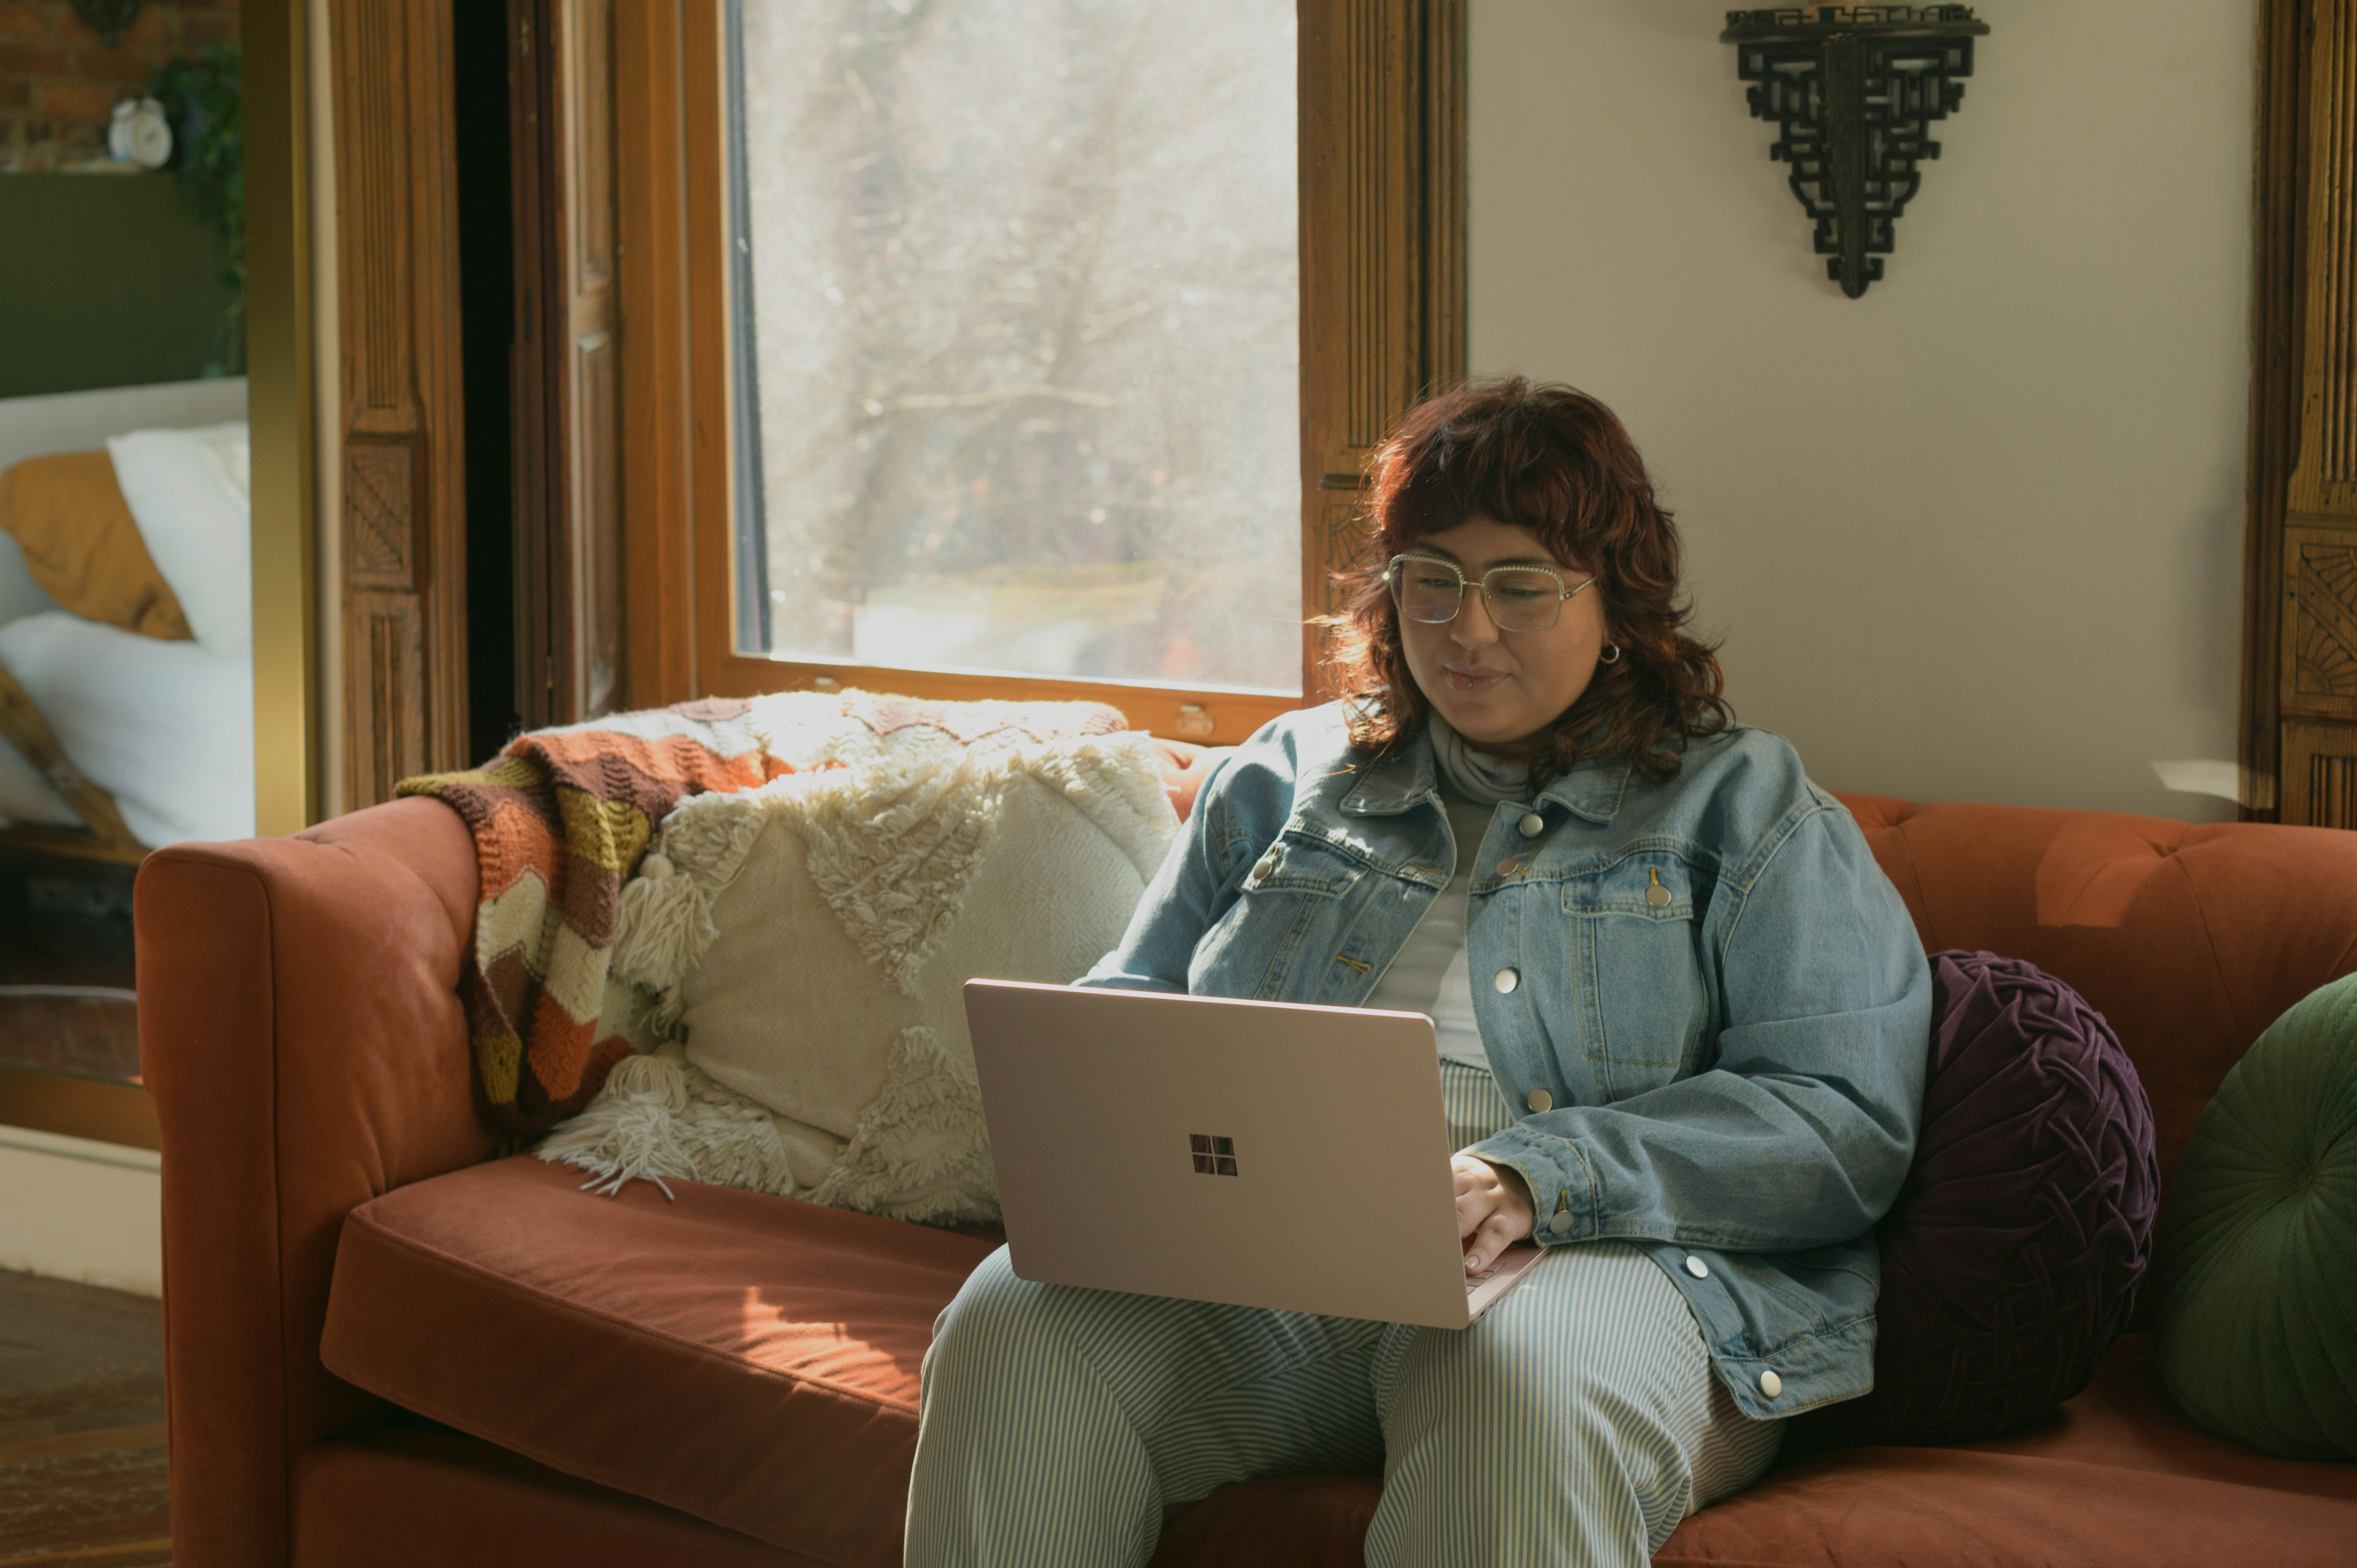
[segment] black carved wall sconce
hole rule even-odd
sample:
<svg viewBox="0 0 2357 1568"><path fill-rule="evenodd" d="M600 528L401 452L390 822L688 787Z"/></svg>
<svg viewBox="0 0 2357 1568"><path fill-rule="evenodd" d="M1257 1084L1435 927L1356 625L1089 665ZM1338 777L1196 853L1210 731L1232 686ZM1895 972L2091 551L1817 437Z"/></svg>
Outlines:
<svg viewBox="0 0 2357 1568"><path fill-rule="evenodd" d="M1791 164L1790 186L1814 223L1814 251L1828 257L1827 274L1853 299L1883 276L1882 256L1892 253L1896 221L1921 185L1919 161L1940 156L1928 128L1957 109L1973 66L1974 38L1990 31L1964 5L1826 5L1730 11L1721 41L1734 44L1753 116L1776 123L1781 133L1769 156Z"/></svg>

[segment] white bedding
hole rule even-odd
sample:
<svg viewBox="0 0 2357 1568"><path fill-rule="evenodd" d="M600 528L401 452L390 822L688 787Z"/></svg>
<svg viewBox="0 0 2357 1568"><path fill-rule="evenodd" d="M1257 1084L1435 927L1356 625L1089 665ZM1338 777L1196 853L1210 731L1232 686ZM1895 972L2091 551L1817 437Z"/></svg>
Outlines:
<svg viewBox="0 0 2357 1568"><path fill-rule="evenodd" d="M250 838L254 831L254 760L251 655L216 655L194 641L161 641L53 610L0 625L0 659L47 719L61 747L91 781L113 794L132 833L151 848L181 841ZM12 748L0 746L24 774L32 772ZM77 822L70 811L48 821Z"/></svg>
<svg viewBox="0 0 2357 1568"><path fill-rule="evenodd" d="M155 564L178 598L196 640L219 654L236 654L252 646L249 442L247 424L240 421L202 428L142 430L110 438L106 444L123 495Z"/></svg>
<svg viewBox="0 0 2357 1568"><path fill-rule="evenodd" d="M30 696L76 768L115 797L131 831L145 844L246 837L253 832L253 744L242 432L222 424L243 416L246 385L239 379L0 400L0 467L34 455L111 446L123 432L165 429L167 439L134 442L125 495L159 567L213 649L201 642L161 642L86 621L59 610L32 580L14 542L0 534L0 658ZM6 742L0 739L0 822L78 826L80 819L47 779ZM188 469L190 452L202 458L183 481L170 464ZM192 496L200 505L174 507L178 496Z"/></svg>

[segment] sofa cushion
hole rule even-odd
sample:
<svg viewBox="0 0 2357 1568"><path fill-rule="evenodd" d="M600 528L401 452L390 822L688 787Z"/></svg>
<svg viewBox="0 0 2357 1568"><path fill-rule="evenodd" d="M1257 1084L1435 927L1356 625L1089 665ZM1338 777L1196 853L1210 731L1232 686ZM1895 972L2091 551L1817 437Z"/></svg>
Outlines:
<svg viewBox="0 0 2357 1568"><path fill-rule="evenodd" d="M1781 1466L1752 1488L1686 1520L1654 1556L1654 1568L1778 1564L1780 1568L1987 1568L1991 1564L2069 1563L2077 1568L2207 1568L2215 1563L2266 1563L2270 1568L2340 1568L2357 1532L2357 1466L2279 1461L2200 1431L2169 1407L2155 1376L2151 1337L2129 1335L2104 1359L2089 1390L2029 1433L1953 1448L1874 1447L1820 1455ZM1152 1568L1245 1568L1352 1563L1380 1494L1373 1479L1319 1477L1248 1482L1217 1491L1168 1528Z"/></svg>
<svg viewBox="0 0 2357 1568"><path fill-rule="evenodd" d="M916 1432L919 1369L936 1316L994 1241L733 1189L676 1182L675 1203L647 1183L608 1199L578 1192L580 1174L522 1155L396 1189L351 1211L341 1235L321 1355L331 1372L404 1407L567 1473L645 1498L831 1563L898 1565L906 1487Z"/></svg>

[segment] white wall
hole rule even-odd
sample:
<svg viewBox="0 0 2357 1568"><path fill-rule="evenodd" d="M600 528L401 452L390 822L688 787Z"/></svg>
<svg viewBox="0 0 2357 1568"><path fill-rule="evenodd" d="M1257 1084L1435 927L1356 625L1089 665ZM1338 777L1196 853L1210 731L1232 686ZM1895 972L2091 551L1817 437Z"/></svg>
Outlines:
<svg viewBox="0 0 2357 1568"><path fill-rule="evenodd" d="M1913 797L2138 811L2204 821L2232 815L2228 801L2164 790L2151 761L2235 756L2247 360L2254 0L1992 0L1975 9L1993 27L1878 282L1854 302L1827 279L1764 123L1750 118L1718 5L1692 0L1473 0L1470 20L1470 355L1474 369L1564 380L1602 397L1628 423L1686 534L1699 625L1724 637L1731 697L1742 719L1784 733L1827 787Z"/></svg>
<svg viewBox="0 0 2357 1568"><path fill-rule="evenodd" d="M159 1157L154 1152L13 1127L0 1127L0 1269L26 1272L153 1296L163 1294Z"/></svg>

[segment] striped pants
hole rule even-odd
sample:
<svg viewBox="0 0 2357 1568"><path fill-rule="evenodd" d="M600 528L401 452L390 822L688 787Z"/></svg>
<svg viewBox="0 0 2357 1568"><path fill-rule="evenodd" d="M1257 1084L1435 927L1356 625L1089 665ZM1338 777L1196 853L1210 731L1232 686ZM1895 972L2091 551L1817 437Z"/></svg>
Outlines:
<svg viewBox="0 0 2357 1568"><path fill-rule="evenodd" d="M1455 1332L1034 1283L1015 1277L1003 1249L983 1263L942 1316L923 1368L920 1430L909 1503L906 1562L913 1568L1097 1568L1148 1563L1166 1504L1194 1500L1230 1482L1286 1474L1382 1475L1384 1489L1364 1548L1369 1565L1427 1568L1642 1564L1685 1515L1750 1483L1774 1457L1781 1425L1744 1418L1717 1382L1697 1324L1656 1264L1629 1247L1609 1242L1551 1249L1527 1279L1471 1328ZM1486 1071L1443 1063L1450 1122L1463 1147L1512 1117Z"/></svg>

